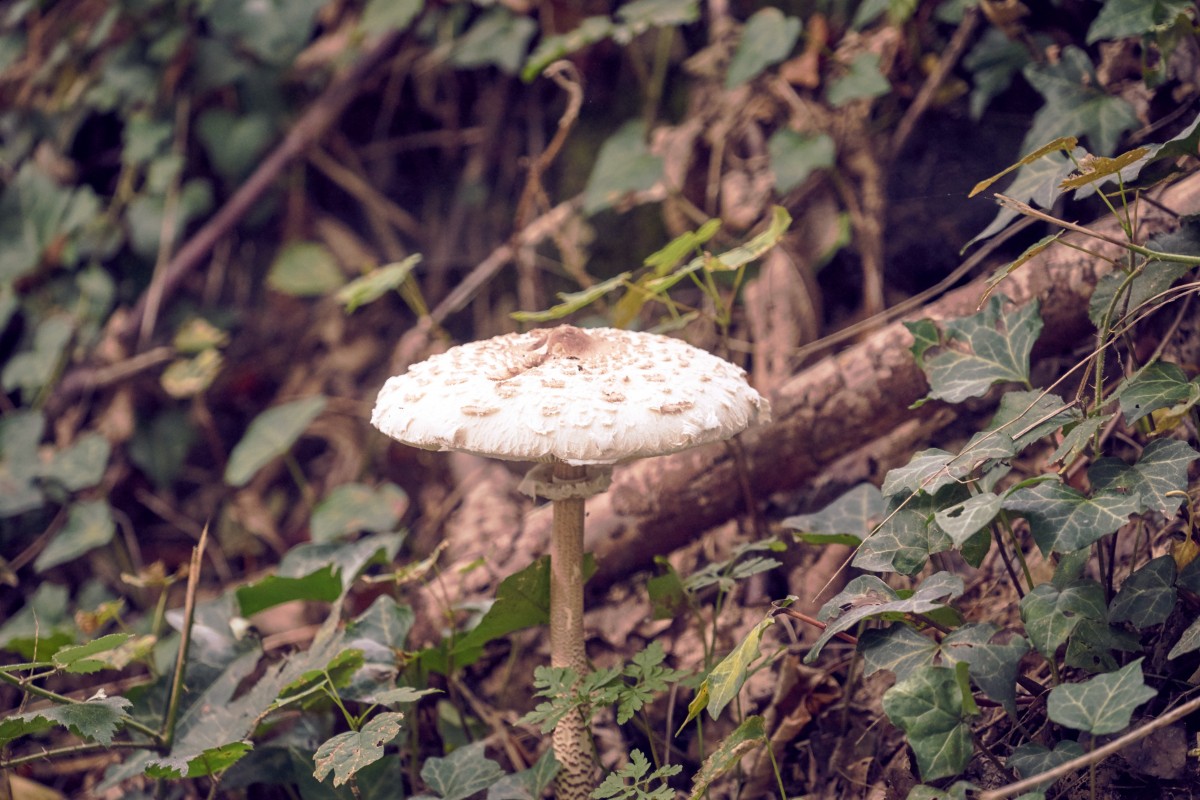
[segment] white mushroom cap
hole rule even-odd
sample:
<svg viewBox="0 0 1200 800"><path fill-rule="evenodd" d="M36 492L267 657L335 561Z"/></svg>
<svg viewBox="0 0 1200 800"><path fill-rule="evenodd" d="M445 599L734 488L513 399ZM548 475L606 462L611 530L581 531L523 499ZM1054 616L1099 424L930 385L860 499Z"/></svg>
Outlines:
<svg viewBox="0 0 1200 800"><path fill-rule="evenodd" d="M605 328L581 329L566 325L519 334L510 334L459 346L410 367L405 374L390 378L379 392L371 422L385 434L404 443L427 449L463 451L502 459L540 461L558 459L574 465L610 464L635 458L665 454L731 437L750 426L771 421L769 403L747 384L743 370L707 352L666 336Z"/></svg>

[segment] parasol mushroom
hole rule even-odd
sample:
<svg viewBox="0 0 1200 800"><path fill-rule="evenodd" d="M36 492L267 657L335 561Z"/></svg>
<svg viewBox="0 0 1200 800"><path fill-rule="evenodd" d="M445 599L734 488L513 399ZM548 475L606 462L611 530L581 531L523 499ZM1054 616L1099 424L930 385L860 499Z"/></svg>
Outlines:
<svg viewBox="0 0 1200 800"><path fill-rule="evenodd" d="M675 339L659 335L604 328L583 329L566 325L519 334L509 334L459 346L410 367L406 373L390 378L380 391L371 420L380 431L403 443L427 449L461 451L503 459L540 462L522 482L522 490L553 502L551 558L550 629L551 664L583 674L587 668L583 631L583 535L585 498L607 490L613 464L643 457L662 455L731 437L753 425L770 421L770 405L746 383L743 370L709 353ZM562 765L556 796L565 800L587 797L593 785L593 765L587 727L578 711L557 724L553 736L554 753Z"/></svg>

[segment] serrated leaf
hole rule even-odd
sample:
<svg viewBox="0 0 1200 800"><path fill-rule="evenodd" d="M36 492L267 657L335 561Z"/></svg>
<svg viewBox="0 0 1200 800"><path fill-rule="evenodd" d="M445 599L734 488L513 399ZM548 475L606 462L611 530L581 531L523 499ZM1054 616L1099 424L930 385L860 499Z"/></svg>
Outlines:
<svg viewBox="0 0 1200 800"><path fill-rule="evenodd" d="M337 787L347 782L361 769L383 757L385 744L393 740L401 731L400 723L404 715L398 712L386 712L377 715L358 731L351 731L336 735L323 743L314 754L315 769L314 776L320 782L332 771L334 775L333 786Z"/></svg>
<svg viewBox="0 0 1200 800"><path fill-rule="evenodd" d="M1043 482L1034 486L1021 488L1007 496L1003 505L1005 509L1019 513L1027 519L1036 542L1044 554L1072 552L1088 546L1102 537L1118 530L1142 504L1139 495L1096 492L1090 499L1072 487L1056 482Z"/></svg>
<svg viewBox="0 0 1200 800"><path fill-rule="evenodd" d="M878 54L870 52L862 52L855 57L847 67L846 73L830 82L826 92L826 98L832 107L839 108L857 100L872 99L889 93L892 88L890 83L880 70L880 58Z"/></svg>
<svg viewBox="0 0 1200 800"><path fill-rule="evenodd" d="M760 716L754 715L747 718L719 744L715 751L706 759L694 777L691 792L689 796L690 800L699 800L708 790L711 784L735 768L747 754L761 747L770 745L765 732L764 719Z"/></svg>
<svg viewBox="0 0 1200 800"><path fill-rule="evenodd" d="M133 705L130 700L122 697L95 697L83 702L54 705L0 719L0 745L4 745L21 736L40 732L56 725L67 728L74 734L83 738L93 740L103 745L110 745L117 730L121 727L125 709Z"/></svg>
<svg viewBox="0 0 1200 800"><path fill-rule="evenodd" d="M389 482L375 488L359 483L344 484L333 489L314 509L310 524L310 536L314 542L330 542L343 536L362 532L379 533L394 531L408 507L408 497L400 487Z"/></svg>
<svg viewBox="0 0 1200 800"><path fill-rule="evenodd" d="M902 598L883 581L872 575L861 575L850 582L845 589L825 604L818 614L818 620L826 623L826 627L805 658L805 663L811 663L830 639L838 633L849 630L865 619L875 617L925 614L945 607L947 601L961 595L964 589L962 578L946 572L938 572L925 579L908 598Z"/></svg>
<svg viewBox="0 0 1200 800"><path fill-rule="evenodd" d="M1160 361L1150 364L1123 383L1116 392L1127 425L1131 425L1157 409L1169 407L1188 400L1195 390L1186 375L1178 365L1167 362Z"/></svg>
<svg viewBox="0 0 1200 800"><path fill-rule="evenodd" d="M1176 643L1169 652L1167 658L1174 659L1191 652L1200 649L1200 618L1198 618L1185 630Z"/></svg>
<svg viewBox="0 0 1200 800"><path fill-rule="evenodd" d="M70 673L87 674L106 668L107 664L94 658L98 654L105 653L119 647L132 637L130 633L115 633L101 636L82 645L64 647L55 652L53 659L56 665Z"/></svg>
<svg viewBox="0 0 1200 800"><path fill-rule="evenodd" d="M1056 651L1068 638L1082 619L1105 620L1107 611L1103 589L1099 584L1093 581L1076 581L1061 589L1050 583L1039 584L1020 601L1020 611L1030 643L1047 659L1053 659Z"/></svg>
<svg viewBox="0 0 1200 800"><path fill-rule="evenodd" d="M236 487L244 486L263 466L288 451L325 407L327 400L323 395L314 395L274 407L259 414L250 424L245 434L232 451L224 475L225 483Z"/></svg>
<svg viewBox="0 0 1200 800"><path fill-rule="evenodd" d="M343 305L347 313L353 313L357 308L370 304L391 291L398 290L409 277L422 259L421 254L413 254L402 261L378 267L342 286L335 295L336 300Z"/></svg>
<svg viewBox="0 0 1200 800"><path fill-rule="evenodd" d="M1134 710L1144 702L1156 696L1156 691L1144 683L1141 666L1143 659L1139 658L1119 670L1094 677L1080 683L1059 685L1051 690L1047 703L1047 714L1052 721L1070 728L1087 732L1097 736L1116 733L1128 727Z"/></svg>
<svg viewBox="0 0 1200 800"><path fill-rule="evenodd" d="M72 560L96 548L109 544L117 529L109 506L106 500L76 502L71 505L65 525L54 537L34 562L35 570L39 573Z"/></svg>
<svg viewBox="0 0 1200 800"><path fill-rule="evenodd" d="M756 77L765 69L785 59L794 47L801 29L801 20L795 17L785 16L778 8L768 7L755 12L747 21L729 67L725 83L725 89L732 89Z"/></svg>
<svg viewBox="0 0 1200 800"><path fill-rule="evenodd" d="M1009 381L1028 384L1029 358L1033 345L1043 328L1037 301L1007 313L1001 313L1008 298L995 294L979 314L942 323L945 348L926 360L930 388L929 397L955 403L984 394L995 383Z"/></svg>
<svg viewBox="0 0 1200 800"><path fill-rule="evenodd" d="M431 757L426 760L421 770L421 779L443 800L464 800L477 792L487 788L506 774L498 764L484 756L485 744L481 742L459 748L444 758Z"/></svg>
<svg viewBox="0 0 1200 800"><path fill-rule="evenodd" d="M1006 765L1015 770L1023 779L1044 773L1061 764L1083 755L1085 751L1078 742L1071 740L1064 740L1056 743L1054 749L1050 750L1035 742L1027 742L1015 748L1006 761ZM1049 780L1039 785L1039 790L1044 791L1050 788L1055 781Z"/></svg>
<svg viewBox="0 0 1200 800"><path fill-rule="evenodd" d="M1109 607L1109 622L1129 622L1138 630L1165 622L1173 610L1177 594L1174 584L1176 573L1175 562L1169 554L1153 559L1134 572L1122 585Z"/></svg>
<svg viewBox="0 0 1200 800"><path fill-rule="evenodd" d="M961 692L953 669L929 666L917 669L908 679L899 682L884 694L882 705L891 722L904 731L915 756L922 780L933 780L959 774L966 766L974 752L970 728L965 718Z"/></svg>

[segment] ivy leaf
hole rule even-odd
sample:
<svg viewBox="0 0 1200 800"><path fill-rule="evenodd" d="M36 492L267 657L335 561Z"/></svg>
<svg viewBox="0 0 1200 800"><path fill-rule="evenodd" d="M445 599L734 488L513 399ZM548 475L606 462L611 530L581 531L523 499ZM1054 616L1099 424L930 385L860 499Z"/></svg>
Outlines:
<svg viewBox="0 0 1200 800"><path fill-rule="evenodd" d="M576 27L568 32L543 38L529 57L521 71L521 79L527 82L532 81L547 66L554 61L594 43L609 38L619 28L606 16L592 16L586 18Z"/></svg>
<svg viewBox="0 0 1200 800"><path fill-rule="evenodd" d="M1085 751L1078 742L1071 740L1063 740L1056 743L1054 749L1050 750L1035 742L1027 742L1015 748L1006 761L1006 765L1013 769L1023 778L1027 778L1044 773L1061 764L1083 755ZM1039 785L1038 790L1043 792L1050 788L1055 781L1049 780Z"/></svg>
<svg viewBox="0 0 1200 800"><path fill-rule="evenodd" d="M864 52L856 56L848 66L845 74L831 81L826 92L828 102L836 109L856 100L867 100L887 94L891 91L891 84L881 71L879 54Z"/></svg>
<svg viewBox="0 0 1200 800"><path fill-rule="evenodd" d="M942 349L932 357L926 357L927 372L930 388L928 398L957 403L972 397L981 396L995 383L1012 381L1029 385L1029 355L1043 325L1037 301L1005 314L1001 311L1008 299L1001 295L993 295L981 312L975 315L942 323Z"/></svg>
<svg viewBox="0 0 1200 800"><path fill-rule="evenodd" d="M487 800L540 800L562 766L554 756L553 747L546 748L542 755L534 765L527 769L507 775L495 782L488 790Z"/></svg>
<svg viewBox="0 0 1200 800"><path fill-rule="evenodd" d="M937 643L905 624L894 624L884 628L874 628L864 631L859 638L859 650L864 659L864 674L868 676L882 669L890 670L898 681L904 680L920 667L932 664L939 650Z"/></svg>
<svg viewBox="0 0 1200 800"><path fill-rule="evenodd" d="M818 512L790 517L783 520L782 525L795 531L796 540L812 543L839 541L853 545L864 539L882 518L884 510L884 501L880 490L871 483L862 483L847 492Z"/></svg>
<svg viewBox="0 0 1200 800"><path fill-rule="evenodd" d="M56 725L67 728L77 736L95 741L106 746L111 744L115 733L121 725L125 710L133 704L124 697L97 696L83 702L49 706L33 711L8 716L0 720L0 747L19 737L42 731Z"/></svg>
<svg viewBox="0 0 1200 800"><path fill-rule="evenodd" d="M1087 32L1086 42L1089 46L1101 40L1110 40L1141 36L1171 25L1178 16L1183 15L1190 19L1196 10L1192 0L1111 0L1102 5Z"/></svg>
<svg viewBox="0 0 1200 800"><path fill-rule="evenodd" d="M1065 642L1082 619L1105 620L1107 612L1103 589L1099 584L1093 581L1076 581L1059 590L1053 583L1039 584L1020 601L1020 613L1030 642L1046 659L1052 659L1059 646Z"/></svg>
<svg viewBox="0 0 1200 800"><path fill-rule="evenodd" d="M892 723L904 731L915 756L922 780L931 780L956 775L964 770L974 751L970 728L965 718L962 696L954 670L943 667L927 666L917 670L907 679L899 682L883 695L882 706Z"/></svg>
<svg viewBox="0 0 1200 800"><path fill-rule="evenodd" d="M718 719L721 712L737 695L748 676L750 667L759 655L759 645L765 630L775 623L775 617L769 614L751 630L739 645L714 667L697 690L696 696L689 705L689 713L681 728L706 709L714 720Z"/></svg>
<svg viewBox="0 0 1200 800"><path fill-rule="evenodd" d="M1008 37L998 28L990 26L963 60L963 64L972 74L972 87L969 105L971 118L978 122L992 99L1004 92L1011 85L1012 79L1031 61L1028 47Z"/></svg>
<svg viewBox="0 0 1200 800"><path fill-rule="evenodd" d="M1079 683L1059 685L1050 691L1047 704L1047 712L1050 719L1059 724L1099 736L1118 732L1128 727L1136 707L1157 695L1156 690L1145 684L1141 667L1143 659L1138 658L1121 669L1095 677Z"/></svg>
<svg viewBox="0 0 1200 800"><path fill-rule="evenodd" d="M0 383L6 391L21 389L23 398L29 400L52 379L58 369L64 351L74 332L74 326L68 316L59 314L45 317L38 325L35 331L31 349L11 356L0 372Z"/></svg>
<svg viewBox="0 0 1200 800"><path fill-rule="evenodd" d="M966 781L958 781L944 789L940 789L922 784L914 786L907 795L905 800L969 800L969 792L974 791L977 787ZM1034 797L1028 795L1023 795L1017 800L1045 800L1044 796Z"/></svg>
<svg viewBox="0 0 1200 800"><path fill-rule="evenodd" d="M384 754L384 745L397 737L402 729L400 723L404 715L398 712L386 712L377 715L358 731L350 731L336 735L322 743L314 755L314 777L321 782L332 771L334 775L333 786L337 787L347 782L361 769L379 760Z"/></svg>
<svg viewBox="0 0 1200 800"><path fill-rule="evenodd" d="M1148 365L1142 370L1125 381L1116 393L1127 424L1131 425L1156 410L1173 406L1186 401L1196 392L1196 387L1189 381L1181 368L1177 365L1167 362L1158 361Z"/></svg>
<svg viewBox="0 0 1200 800"><path fill-rule="evenodd" d="M939 572L927 577L909 597L903 598L884 582L873 575L861 575L850 582L845 589L825 604L818 614L818 619L828 625L804 659L806 663L811 663L830 639L838 633L849 630L865 619L875 617L899 619L907 615L923 614L946 607L946 601L960 596L964 589L962 578L946 572Z"/></svg>
<svg viewBox="0 0 1200 800"><path fill-rule="evenodd" d="M250 424L245 434L232 451L224 475L225 483L235 487L244 486L258 470L277 457L287 452L325 407L327 400L323 395L315 395L280 405L262 412Z"/></svg>
<svg viewBox="0 0 1200 800"><path fill-rule="evenodd" d="M1088 417L1071 426L1065 433L1058 447L1049 459L1049 463L1056 463L1061 462L1069 464L1080 454L1091 445L1091 441L1095 434L1112 419L1113 414L1106 414L1093 417Z"/></svg>
<svg viewBox="0 0 1200 800"><path fill-rule="evenodd" d="M950 538L956 547L960 547L977 532L989 525L1001 508L1002 499L993 493L982 493L973 496L962 502L936 513L935 518L936 523Z"/></svg>
<svg viewBox="0 0 1200 800"><path fill-rule="evenodd" d="M737 48L730 63L725 83L726 89L732 89L758 76L764 69L783 60L791 53L801 30L801 20L795 17L785 16L778 8L768 7L755 12L746 22Z"/></svg>
<svg viewBox="0 0 1200 800"><path fill-rule="evenodd" d="M954 483L966 473L949 469L950 464L956 460L956 455L938 448L932 448L915 453L906 465L891 469L885 476L881 489L883 495L889 497L902 493L907 494L923 490L929 493L935 492L942 487Z"/></svg>
<svg viewBox="0 0 1200 800"><path fill-rule="evenodd" d="M335 488L314 509L310 525L310 535L313 541L322 543L331 541L343 536L360 532L383 533L394 531L408 506L408 497L400 487L388 482L376 488L357 483L344 484Z"/></svg>
<svg viewBox="0 0 1200 800"><path fill-rule="evenodd" d="M78 502L71 505L66 523L39 555L34 564L35 570L39 573L61 564L71 561L89 551L108 544L114 536L116 528L107 500L101 500Z"/></svg>
<svg viewBox="0 0 1200 800"><path fill-rule="evenodd" d="M1166 515L1174 514L1183 503L1183 497L1167 495L1172 492L1183 492L1187 487L1188 465L1200 455L1185 442L1173 439L1157 439L1147 444L1136 464L1131 466L1116 458L1104 458L1096 461L1088 471L1094 492L1131 494L1141 502L1136 511L1154 510Z"/></svg>
<svg viewBox="0 0 1200 800"><path fill-rule="evenodd" d="M728 735L705 761L694 777L689 800L698 800L705 795L712 783L738 766L745 755L764 746L770 746L766 735L763 717L754 715L745 719L732 733Z"/></svg>
<svg viewBox="0 0 1200 800"><path fill-rule="evenodd" d="M529 16L517 16L502 7L495 7L480 17L454 44L450 59L456 66L468 68L490 65L494 65L505 73L514 74L519 70L526 54L529 41L536 32L537 25Z"/></svg>
<svg viewBox="0 0 1200 800"><path fill-rule="evenodd" d="M1090 619L1081 619L1071 634L1064 657L1064 662L1067 666L1082 669L1092 673L1108 672L1117 669L1119 665L1113 651L1136 652L1142 649L1139 638L1102 620Z"/></svg>
<svg viewBox="0 0 1200 800"><path fill-rule="evenodd" d="M1174 659L1180 656L1194 651L1200 648L1200 618L1198 618L1187 628L1176 643L1168 653L1168 659Z"/></svg>
<svg viewBox="0 0 1200 800"><path fill-rule="evenodd" d="M833 140L828 134L805 135L783 127L768 140L768 152L777 194L784 195L802 183L816 170L830 168L835 164L836 150Z"/></svg>
<svg viewBox="0 0 1200 800"><path fill-rule="evenodd" d="M415 620L415 614L412 608L400 604L387 595L379 595L366 610L346 625L346 636L351 642L355 639L368 639L391 649L398 650L403 648Z"/></svg>
<svg viewBox="0 0 1200 800"><path fill-rule="evenodd" d="M494 761L484 756L485 746L483 741L458 748L444 758L433 757L426 759L420 774L423 781L443 800L465 800L472 795L489 787L504 776L504 770Z"/></svg>
<svg viewBox="0 0 1200 800"><path fill-rule="evenodd" d="M630 120L623 125L601 145L584 193L583 210L587 217L614 205L627 194L649 189L658 181L662 173L663 159L652 154L647 147L645 126L640 120Z"/></svg>
<svg viewBox="0 0 1200 800"><path fill-rule="evenodd" d="M1023 71L1024 77L1045 98L1045 103L1035 116L1025 140L1027 146L1064 136L1086 137L1097 155L1111 156L1121 135L1139 124L1136 114L1128 102L1099 88L1091 62L1086 52L1074 45L1062 49L1060 60L1053 64L1030 64Z"/></svg>
<svg viewBox="0 0 1200 800"><path fill-rule="evenodd" d="M934 521L932 515L910 506L888 514L878 530L874 531L859 547L852 562L859 569L876 572L897 572L908 575L914 574L922 569L932 554L952 549L953 541Z"/></svg>
<svg viewBox="0 0 1200 800"><path fill-rule="evenodd" d="M1102 537L1119 529L1131 514L1136 513L1141 505L1140 496L1097 491L1091 498L1086 497L1074 488L1058 482L1043 482L1033 486L1018 489L1006 498L1003 505L1005 509L1021 513L1029 522L1035 541L1044 554L1072 552L1088 546Z"/></svg>
<svg viewBox="0 0 1200 800"><path fill-rule="evenodd" d="M1176 566L1173 558L1168 554L1153 559L1133 573L1122 585L1109 608L1109 622L1129 621L1138 631L1165 622L1174 608L1177 592L1174 585Z"/></svg>
<svg viewBox="0 0 1200 800"><path fill-rule="evenodd" d="M941 644L941 651L948 665L963 661L968 665L971 679L991 699L1002 704L1010 713L1016 714L1016 681L1020 671L1020 661L1031 647L1024 637L1013 637L1008 642L998 643L993 641L1000 632L996 626L989 623L974 623L962 627L945 637Z"/></svg>
<svg viewBox="0 0 1200 800"><path fill-rule="evenodd" d="M50 462L39 469L40 477L56 482L69 492L74 492L97 485L101 481L110 456L111 447L107 439L99 433L91 433L82 436L68 448L55 452Z"/></svg>

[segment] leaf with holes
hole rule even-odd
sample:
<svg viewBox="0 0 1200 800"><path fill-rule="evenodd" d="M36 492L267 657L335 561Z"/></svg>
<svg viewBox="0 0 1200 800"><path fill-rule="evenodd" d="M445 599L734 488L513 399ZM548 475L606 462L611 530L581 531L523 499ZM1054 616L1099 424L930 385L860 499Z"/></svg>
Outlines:
<svg viewBox="0 0 1200 800"><path fill-rule="evenodd" d="M1150 364L1124 382L1116 391L1115 397L1119 398L1121 410L1127 424L1131 425L1156 410L1171 407L1188 401L1197 390L1196 385L1188 380L1180 366L1167 362L1158 361Z"/></svg>
<svg viewBox="0 0 1200 800"><path fill-rule="evenodd" d="M974 752L970 729L963 706L963 696L953 669L928 665L917 670L906 680L899 682L884 694L882 705L891 722L904 731L915 756L922 779L933 780L959 774L966 766Z"/></svg>
<svg viewBox="0 0 1200 800"><path fill-rule="evenodd" d="M861 575L850 582L845 589L825 604L818 614L818 620L828 625L805 657L805 663L811 663L833 636L854 627L862 620L874 617L900 619L907 615L918 615L945 608L947 601L960 596L965 588L961 578L946 572L938 572L925 579L909 597L903 598L884 582L873 575Z"/></svg>
<svg viewBox="0 0 1200 800"><path fill-rule="evenodd" d="M1156 691L1145 683L1141 667L1143 659L1139 658L1119 670L1094 677L1080 683L1060 685L1051 690L1047 704L1047 714L1052 721L1070 728L1087 732L1097 736L1119 732L1129 726L1133 712L1139 705L1156 696Z"/></svg>
<svg viewBox="0 0 1200 800"><path fill-rule="evenodd" d="M1043 482L1016 490L1005 499L1003 506L1006 510L1017 512L1027 519L1036 542L1044 554L1072 552L1086 547L1106 535L1117 531L1141 505L1140 496L1110 492L1096 492L1090 499L1072 487L1056 482Z"/></svg>
<svg viewBox="0 0 1200 800"><path fill-rule="evenodd" d="M863 483L850 490L818 512L790 517L783 520L783 526L792 529L797 540L812 543L840 542L854 545L863 539L883 517L884 501L879 489L872 484Z"/></svg>
<svg viewBox="0 0 1200 800"><path fill-rule="evenodd" d="M990 493L981 493L946 509L938 511L935 515L936 523L950 538L956 547L960 547L977 532L989 525L999 511L1003 500L997 495Z"/></svg>
<svg viewBox="0 0 1200 800"><path fill-rule="evenodd" d="M242 487L265 465L288 451L325 407L327 399L320 394L280 405L262 412L251 422L245 434L232 451L224 475L225 483L235 487Z"/></svg>
<svg viewBox="0 0 1200 800"><path fill-rule="evenodd" d="M384 754L384 745L396 738L402 729L400 723L404 715L398 712L386 712L377 715L358 731L350 731L336 735L320 745L314 755L315 769L313 775L320 782L332 771L334 775L333 786L337 787L347 782L361 769L379 760Z"/></svg>
<svg viewBox="0 0 1200 800"><path fill-rule="evenodd" d="M1129 621L1137 630L1164 623L1174 607L1177 593L1174 585L1176 566L1173 558L1169 554L1153 559L1133 573L1123 584L1110 605L1109 618L1111 622Z"/></svg>
<svg viewBox="0 0 1200 800"><path fill-rule="evenodd" d="M1057 649L1065 642L1082 619L1105 620L1107 612L1103 589L1099 584L1093 581L1077 581L1061 589L1050 583L1039 584L1020 601L1020 611L1030 642L1046 659L1052 659Z"/></svg>
<svg viewBox="0 0 1200 800"><path fill-rule="evenodd" d="M927 349L919 355L925 360L930 388L928 399L939 399L954 403L982 395L994 384L1000 382L1013 382L1028 384L1030 352L1043 327L1037 301L1006 313L1002 310L1008 299L1001 295L993 295L980 313L967 317L943 322L939 351L930 357Z"/></svg>

